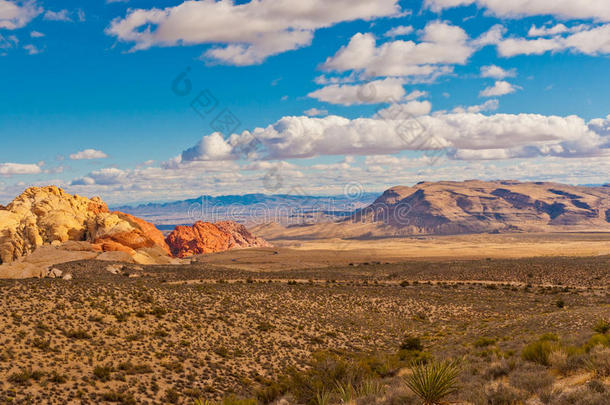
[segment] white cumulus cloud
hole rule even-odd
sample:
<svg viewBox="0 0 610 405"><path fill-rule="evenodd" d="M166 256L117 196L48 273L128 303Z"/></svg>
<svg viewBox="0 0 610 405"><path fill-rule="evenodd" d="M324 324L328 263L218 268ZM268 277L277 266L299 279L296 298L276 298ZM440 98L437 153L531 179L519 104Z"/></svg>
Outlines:
<svg viewBox="0 0 610 405"><path fill-rule="evenodd" d="M610 2L603 0L512 0L508 1L504 0L425 0L425 6L434 11L438 12L444 9L475 4L479 7L485 9L490 13L499 17L510 18L517 18L526 16L543 15L552 15L559 18L566 19L590 19L604 21L610 21Z"/></svg>
<svg viewBox="0 0 610 405"><path fill-rule="evenodd" d="M85 149L85 150L77 152L78 153L70 154L69 156L71 160L81 160L102 159L106 158L109 156L107 154L99 150L91 149Z"/></svg>
<svg viewBox="0 0 610 405"><path fill-rule="evenodd" d="M0 175L10 176L11 175L17 175L36 174L41 173L41 169L39 165L35 164L30 164L8 163L0 163Z"/></svg>
<svg viewBox="0 0 610 405"><path fill-rule="evenodd" d="M486 88L480 92L480 97L493 97L500 96L512 93L516 91L520 87L515 86L508 82L499 80L501 81L495 81L494 85Z"/></svg>
<svg viewBox="0 0 610 405"><path fill-rule="evenodd" d="M131 9L124 18L115 18L105 32L125 42L134 43L134 50L146 49L155 46L168 46L202 44L220 44L220 46L209 50L204 54L205 58L236 65L248 65L260 63L269 56L306 46L311 43L314 32L318 29L331 26L339 22L358 20L371 20L381 17L400 16L402 11L397 0L335 0L331 1L315 0L297 2L272 0L259 0L237 5L233 0L216 1L211 0L185 1L175 7L144 9Z"/></svg>
<svg viewBox="0 0 610 405"><path fill-rule="evenodd" d="M43 12L42 7L38 6L36 1L32 0L21 1L19 2L16 1L0 0L0 28L12 30L24 27L33 19Z"/></svg>
<svg viewBox="0 0 610 405"><path fill-rule="evenodd" d="M303 117L284 117L272 125L232 135L226 139L208 140L219 135L204 136L197 146L183 152L183 161L239 159L239 147L249 140L256 139L262 145L256 158L265 160L272 159L307 158L322 155L355 155L392 154L405 150L419 150L446 149L451 151L450 156L456 159L490 159L545 156L574 157L609 156L608 122L610 118L593 120L588 123L578 116L559 117L534 114L504 114L486 115L470 112L441 113L414 117L395 108L380 111L377 117L350 119L333 115L321 118ZM430 107L422 103L407 108L419 107L423 112ZM478 109L493 108L494 101ZM222 154L217 151L220 141Z"/></svg>
<svg viewBox="0 0 610 405"><path fill-rule="evenodd" d="M308 97L316 99L327 103L344 105L348 106L352 105L385 103L398 102L404 97L406 93L403 86L405 80L394 78L389 78L382 80L375 80L367 83L359 84L337 84L329 85L308 94Z"/></svg>
<svg viewBox="0 0 610 405"><path fill-rule="evenodd" d="M494 65L489 65L481 67L481 77L487 78L504 79L508 77L514 77L516 74L516 69L506 70L498 66Z"/></svg>
<svg viewBox="0 0 610 405"><path fill-rule="evenodd" d="M442 22L437 21L427 24L420 34L420 42L399 40L387 42L377 46L376 39L371 33L357 33L352 37L347 45L343 47L333 56L327 59L323 66L325 69L339 72L352 71L362 72L368 76L374 77L387 76L409 76L432 77L442 74L450 73L452 69L451 65L460 64L465 64L476 48L469 40L468 36L462 28Z"/></svg>

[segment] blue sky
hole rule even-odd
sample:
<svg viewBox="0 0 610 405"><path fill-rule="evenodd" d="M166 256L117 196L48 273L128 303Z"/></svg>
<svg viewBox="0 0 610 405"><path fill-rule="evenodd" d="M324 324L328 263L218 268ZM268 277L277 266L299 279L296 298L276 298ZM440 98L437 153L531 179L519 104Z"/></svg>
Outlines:
<svg viewBox="0 0 610 405"><path fill-rule="evenodd" d="M351 187L376 192L397 184L412 184L423 180L506 179L558 181L579 184L608 183L610 147L610 57L610 5L600 1L557 1L441 0L233 1L28 1L0 0L0 135L0 201L5 203L29 185L57 184L79 194L98 195L113 203L169 200L206 194L277 193L338 194ZM172 82L187 68L192 90L183 97L172 91ZM203 90L216 108L200 116L190 105ZM234 125L218 134L217 115L232 116ZM412 128L406 138L396 129L406 124Z"/></svg>

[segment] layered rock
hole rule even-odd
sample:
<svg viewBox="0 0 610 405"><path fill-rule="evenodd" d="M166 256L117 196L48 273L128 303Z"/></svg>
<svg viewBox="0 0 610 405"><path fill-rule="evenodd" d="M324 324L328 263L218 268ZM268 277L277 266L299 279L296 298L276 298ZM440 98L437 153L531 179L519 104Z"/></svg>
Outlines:
<svg viewBox="0 0 610 405"><path fill-rule="evenodd" d="M610 232L610 188L606 186L598 187L576 186L547 182L491 181L470 180L461 182L454 181L422 182L412 186L398 186L388 189L369 206L357 211L345 219L331 224L283 227L276 224L257 227L253 231L268 239L365 238L418 235L445 235L487 233L532 232L586 232L593 231Z"/></svg>
<svg viewBox="0 0 610 405"><path fill-rule="evenodd" d="M165 242L162 233L151 224L127 214L119 212L110 212L105 204L98 197L88 198L69 194L54 186L29 188L7 206L0 209L0 264L13 262L43 246L48 245L58 246L69 241L81 241L90 243L91 251L124 252L133 257L138 256L138 251L143 249L160 251L162 255L169 256L169 248Z"/></svg>
<svg viewBox="0 0 610 405"><path fill-rule="evenodd" d="M199 254L219 252L231 249L239 248L260 247L267 247L272 246L263 239L253 235L242 225L232 221L227 221L212 223L198 221L192 226L178 226L172 233L167 236L166 241L173 256L182 258Z"/></svg>
<svg viewBox="0 0 610 405"><path fill-rule="evenodd" d="M461 182L423 182L411 187L397 186L386 191L370 206L355 214L348 222L362 222L382 223L401 233L408 234L449 234L522 231L541 232L571 230L610 230L610 223L604 212L610 208L610 190L604 187L585 187L543 182L532 183L513 181L484 181L472 180Z"/></svg>

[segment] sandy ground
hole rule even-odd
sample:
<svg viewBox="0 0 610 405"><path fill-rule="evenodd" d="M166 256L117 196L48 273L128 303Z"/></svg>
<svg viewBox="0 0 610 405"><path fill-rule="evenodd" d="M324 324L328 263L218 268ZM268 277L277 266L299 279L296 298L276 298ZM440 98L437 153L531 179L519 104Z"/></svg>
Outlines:
<svg viewBox="0 0 610 405"><path fill-rule="evenodd" d="M451 260L455 259L464 260L494 258L499 259L560 256L565 257L582 257L610 255L610 233L557 233L555 234L497 234L396 238L389 238L362 240L323 239L310 241L281 239L271 240L275 247L271 249L253 249L241 251L236 250L211 255L199 256L196 261L241 269L280 269L321 267L376 261L384 263L401 262L407 260Z"/></svg>

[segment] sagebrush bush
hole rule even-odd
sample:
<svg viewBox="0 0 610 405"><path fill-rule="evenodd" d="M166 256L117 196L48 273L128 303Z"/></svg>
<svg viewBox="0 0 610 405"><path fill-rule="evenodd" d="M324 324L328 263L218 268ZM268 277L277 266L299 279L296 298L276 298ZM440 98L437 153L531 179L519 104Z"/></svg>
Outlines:
<svg viewBox="0 0 610 405"><path fill-rule="evenodd" d="M610 348L601 345L593 348L589 353L589 359L588 363L591 370L596 376L601 378L610 377Z"/></svg>
<svg viewBox="0 0 610 405"><path fill-rule="evenodd" d="M522 354L523 359L546 366L549 366L549 358L551 353L560 349L559 338L553 334L544 334L537 340L529 344L523 349Z"/></svg>

